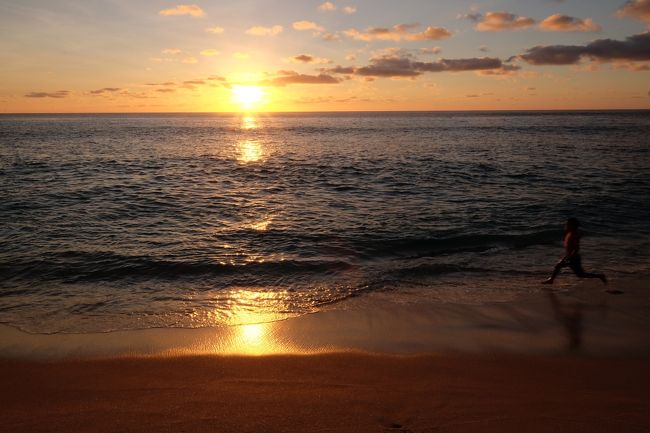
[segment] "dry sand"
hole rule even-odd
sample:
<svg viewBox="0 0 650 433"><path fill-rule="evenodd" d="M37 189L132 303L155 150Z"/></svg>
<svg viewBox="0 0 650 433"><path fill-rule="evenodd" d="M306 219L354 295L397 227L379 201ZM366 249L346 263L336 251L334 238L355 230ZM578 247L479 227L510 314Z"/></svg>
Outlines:
<svg viewBox="0 0 650 433"><path fill-rule="evenodd" d="M0 427L7 432L386 432L650 432L650 379L646 361L589 359L572 357L468 356L430 356L406 357L353 354L327 354L306 356L222 357L218 356L124 359L46 363L15 361L0 361L2 392Z"/></svg>

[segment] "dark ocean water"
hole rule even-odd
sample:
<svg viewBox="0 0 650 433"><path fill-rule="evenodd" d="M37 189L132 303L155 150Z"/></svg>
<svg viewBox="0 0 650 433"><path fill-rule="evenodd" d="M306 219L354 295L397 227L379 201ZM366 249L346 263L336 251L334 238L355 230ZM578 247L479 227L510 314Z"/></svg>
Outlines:
<svg viewBox="0 0 650 433"><path fill-rule="evenodd" d="M562 225L569 215L583 221L582 255L585 267L604 271L612 278L650 274L650 112L495 113L366 113L234 116L212 115L76 115L0 116L0 321L34 332L77 332L156 327L193 327L265 321L316 311L326 305L345 305L346 298L380 293L404 302L471 302L506 301L541 289L539 284L561 254ZM568 273L559 276L560 285L575 284L576 278Z"/></svg>

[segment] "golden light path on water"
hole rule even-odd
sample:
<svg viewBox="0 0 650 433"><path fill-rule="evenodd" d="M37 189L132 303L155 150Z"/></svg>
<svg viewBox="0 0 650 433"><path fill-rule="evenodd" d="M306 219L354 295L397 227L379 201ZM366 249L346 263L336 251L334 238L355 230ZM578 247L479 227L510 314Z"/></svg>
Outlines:
<svg viewBox="0 0 650 433"><path fill-rule="evenodd" d="M278 341L274 332L276 322L287 317L283 314L276 313L273 311L288 311L288 307L284 301L287 294L280 290L263 290L249 287L231 291L228 312L227 322L231 326L226 338L221 338L214 342L213 351L217 353L223 353L253 355L261 355L287 352L287 346ZM237 142L235 151L238 163L245 164L260 162L263 158L264 152L262 145L258 140L248 137L244 137ZM254 133L260 126L256 117L252 114L247 113L241 117L240 128L242 133ZM266 231L272 221L272 216L265 216L258 220L246 223L247 228L257 231ZM248 254L248 260L256 262L264 261L264 259L254 254Z"/></svg>

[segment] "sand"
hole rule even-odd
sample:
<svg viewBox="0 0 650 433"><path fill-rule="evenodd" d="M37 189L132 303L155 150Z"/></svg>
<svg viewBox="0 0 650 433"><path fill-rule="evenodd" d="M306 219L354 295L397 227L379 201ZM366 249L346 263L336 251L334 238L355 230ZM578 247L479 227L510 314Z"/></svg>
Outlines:
<svg viewBox="0 0 650 433"><path fill-rule="evenodd" d="M77 361L49 363L6 361L0 363L2 388L0 424L6 432L389 432L647 432L650 428L650 378L647 361L588 359L569 357L550 358L507 356L430 356L404 357L355 354L328 354L307 356L222 357L218 356Z"/></svg>
<svg viewBox="0 0 650 433"><path fill-rule="evenodd" d="M646 282L610 286L625 293L610 296L599 286L589 285L566 292L543 292L518 302L475 305L387 302L368 296L346 306L276 323L196 330L151 330L75 335L35 335L0 326L0 431L14 432L521 432L650 432L650 317Z"/></svg>

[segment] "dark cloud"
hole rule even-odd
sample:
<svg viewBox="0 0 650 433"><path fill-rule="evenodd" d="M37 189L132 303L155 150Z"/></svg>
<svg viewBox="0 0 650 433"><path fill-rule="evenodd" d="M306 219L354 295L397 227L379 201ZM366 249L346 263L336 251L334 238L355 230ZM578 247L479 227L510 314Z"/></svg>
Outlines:
<svg viewBox="0 0 650 433"><path fill-rule="evenodd" d="M640 34L631 36L622 41L610 39L600 39L585 45L564 45L536 46L517 57L533 65L566 65L578 63L584 56L600 62L623 61L650 61L650 32Z"/></svg>
<svg viewBox="0 0 650 433"><path fill-rule="evenodd" d="M321 73L317 75L300 74L294 71L282 70L284 71L278 71L277 76L262 83L263 84L275 86L283 86L293 84L336 84L342 81L342 80L325 73Z"/></svg>
<svg viewBox="0 0 650 433"><path fill-rule="evenodd" d="M121 88L107 87L104 88L90 91L89 93L92 95L100 95L108 93L113 93L122 90Z"/></svg>
<svg viewBox="0 0 650 433"><path fill-rule="evenodd" d="M51 92L31 92L27 94L24 95L24 97L33 98L55 98L57 99L64 98L70 95L70 91L66 90L59 90L61 91Z"/></svg>
<svg viewBox="0 0 650 433"><path fill-rule="evenodd" d="M513 65L505 65L500 59L487 57L477 58L455 59L442 59L432 62L423 62L414 60L410 57L400 56L382 56L371 59L369 65L355 68L351 67L338 67L325 70L327 72L341 74L353 74L368 77L376 77L403 78L416 77L427 72L455 72L499 70L507 69L511 71L520 68Z"/></svg>

